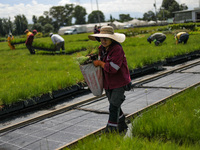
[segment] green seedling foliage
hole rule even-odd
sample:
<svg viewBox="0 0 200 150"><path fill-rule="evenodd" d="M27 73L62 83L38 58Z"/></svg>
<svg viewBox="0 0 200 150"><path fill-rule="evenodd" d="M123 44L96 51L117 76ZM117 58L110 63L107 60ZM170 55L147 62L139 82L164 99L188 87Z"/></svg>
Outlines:
<svg viewBox="0 0 200 150"><path fill-rule="evenodd" d="M98 58L98 54L99 52L97 48L91 49L92 48L88 48L86 52L86 56L78 56L76 57L76 61L78 61L80 65L84 65L90 63L94 60L97 60Z"/></svg>
<svg viewBox="0 0 200 150"><path fill-rule="evenodd" d="M179 95L169 101L164 105L157 107L135 119L133 123L133 131L132 129L133 136L138 135L136 136L146 137L150 139L157 139L163 141L173 141L180 144L181 143L192 144L196 143L199 144L200 136L199 123L200 125L200 106L200 101L199 96L200 88L198 87L199 88L194 88L186 91L186 92Z"/></svg>
<svg viewBox="0 0 200 150"><path fill-rule="evenodd" d="M11 40L11 44L14 45L20 43L25 43L26 39L27 38L16 38L13 40Z"/></svg>
<svg viewBox="0 0 200 150"><path fill-rule="evenodd" d="M39 53L35 55L31 55L25 46L25 44L17 45L15 50L10 50L7 42L0 43L0 52L1 56L0 63L0 68L1 72L0 77L0 103L9 104L16 102L20 100L24 100L30 97L35 96L41 95L48 92L66 87L84 81L82 74L79 67L79 63L74 58L82 56L86 56L91 53L91 51L95 49L97 53L100 42L88 40L88 35L92 33L86 33L88 34L68 35L64 35L66 52L79 52L72 55L40 55ZM199 35L191 35L186 45L183 44L175 45L174 35L168 33L166 41L160 46L155 46L154 43L150 44L147 41L147 37L151 34L141 34L134 37L127 37L125 42L122 45L127 57L128 65L130 70L148 65L158 61L162 61L166 58L187 53L198 50L200 49L200 40ZM47 47L52 44L51 37L39 38L35 37L34 42L35 43L45 44Z"/></svg>
<svg viewBox="0 0 200 150"><path fill-rule="evenodd" d="M147 42L147 38L151 35L149 34L143 34L145 35L140 35L135 37L131 37L127 38L125 42L123 43L122 44L124 50L127 58L128 64L130 70L143 67L144 66L152 64L159 61L164 61L166 57L167 58L171 58L176 56L179 55L187 54L195 51L200 50L200 45L198 44L200 41L198 37L200 36L198 35L191 35L189 39L187 44L181 44L175 45L174 35L168 34L166 40L159 46L155 46L154 42L150 44Z"/></svg>
<svg viewBox="0 0 200 150"><path fill-rule="evenodd" d="M55 45L53 43L49 43L37 41L38 42L33 42L32 46L34 47L48 49L55 50Z"/></svg>
<svg viewBox="0 0 200 150"><path fill-rule="evenodd" d="M81 57L77 57L77 61L78 61L80 65L84 65L85 63L85 62L89 61L90 57L88 56L79 56Z"/></svg>
<svg viewBox="0 0 200 150"><path fill-rule="evenodd" d="M7 38L1 38L0 36L0 42L3 42L7 41Z"/></svg>
<svg viewBox="0 0 200 150"><path fill-rule="evenodd" d="M85 41L89 41L88 36L89 35L92 33L82 33L84 34L72 35L65 35L61 36L65 39L65 42L80 42L80 41L84 42Z"/></svg>
<svg viewBox="0 0 200 150"><path fill-rule="evenodd" d="M5 104L9 104L35 96L39 96L45 93L51 92L56 90L65 88L70 86L75 85L79 82L83 81L83 77L81 73L79 68L78 63L74 63L72 56L62 55L48 56L50 55L30 55L28 49L20 50L21 51L15 50L11 51L7 45L4 45L4 50L0 50L1 55L2 55L0 63L0 68L1 72L0 77L0 100Z"/></svg>
<svg viewBox="0 0 200 150"><path fill-rule="evenodd" d="M67 35L61 36L64 38L65 42L65 52L68 53L72 53L77 52L82 50L86 50L88 46L91 47L95 47L99 44L96 42L92 41L88 41L88 37L86 37L90 34L79 34L78 36L76 35ZM52 42L50 37L45 37L47 38L38 38L34 39L33 46L36 47L51 49L55 49L55 45Z"/></svg>
<svg viewBox="0 0 200 150"><path fill-rule="evenodd" d="M100 136L92 136L87 138L82 141L79 141L77 145L75 147L69 148L64 148L63 150L108 150L198 150L200 147L200 146L196 144L194 145L188 145L184 144L180 146L180 145L177 144L170 141L166 142L164 142L157 140L152 139L150 142L147 138L141 138L137 136L133 137L124 137L124 135L114 134L104 134Z"/></svg>

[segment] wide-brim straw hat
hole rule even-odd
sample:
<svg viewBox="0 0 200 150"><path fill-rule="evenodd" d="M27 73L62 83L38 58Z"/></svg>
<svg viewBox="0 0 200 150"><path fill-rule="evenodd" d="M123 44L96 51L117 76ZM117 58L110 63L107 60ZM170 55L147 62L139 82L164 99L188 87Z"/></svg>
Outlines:
<svg viewBox="0 0 200 150"><path fill-rule="evenodd" d="M102 38L100 37L105 38L109 38L116 41L120 43L124 42L126 37L124 34L118 33L114 33L114 30L112 26L103 26L101 29L99 34L93 34L88 36L89 39L95 41L98 39L96 38Z"/></svg>

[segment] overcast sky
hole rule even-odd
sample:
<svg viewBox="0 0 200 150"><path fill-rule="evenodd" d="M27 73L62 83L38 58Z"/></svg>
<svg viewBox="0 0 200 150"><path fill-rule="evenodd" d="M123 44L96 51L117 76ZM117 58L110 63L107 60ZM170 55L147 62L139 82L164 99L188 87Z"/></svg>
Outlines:
<svg viewBox="0 0 200 150"><path fill-rule="evenodd" d="M11 17L12 22L14 20L14 16L24 14L28 20L29 23L32 23L32 16L34 15L39 16L43 15L44 10L45 11L49 11L49 8L53 6L57 6L61 5L63 6L66 4L77 4L85 8L88 15L89 14L94 10L97 10L97 3L95 2L98 2L99 11L100 9L104 14L106 18L104 19L108 20L111 14L113 18L119 19L119 14L130 14L131 17L136 18L143 17L144 13L150 10L155 12L155 9L153 5L156 1L157 7L157 9L159 9L163 0L110 0L56 0L0 0L0 18L6 18ZM199 7L199 2L200 0L175 0L180 4L186 3L185 4L190 8L188 9L192 9L195 7Z"/></svg>

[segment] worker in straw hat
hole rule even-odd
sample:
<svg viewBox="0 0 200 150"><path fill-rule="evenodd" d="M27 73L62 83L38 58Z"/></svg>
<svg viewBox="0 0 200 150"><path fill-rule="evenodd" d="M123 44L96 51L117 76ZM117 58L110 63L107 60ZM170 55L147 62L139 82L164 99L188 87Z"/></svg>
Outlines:
<svg viewBox="0 0 200 150"><path fill-rule="evenodd" d="M128 127L125 122L125 117L122 111L121 106L121 105L125 99L125 90L130 90L131 86L131 80L127 63L126 57L122 47L120 43L124 42L125 40L125 35L123 34L118 33L114 33L114 30L112 26L106 26L102 27L99 34L93 34L88 36L90 40L98 41L102 44L99 47L99 52L100 60L96 60L92 62L96 67L98 66L102 67L103 71L103 84L109 103L109 117L108 122L106 128L106 132L112 132L114 131L121 132L127 129Z"/></svg>

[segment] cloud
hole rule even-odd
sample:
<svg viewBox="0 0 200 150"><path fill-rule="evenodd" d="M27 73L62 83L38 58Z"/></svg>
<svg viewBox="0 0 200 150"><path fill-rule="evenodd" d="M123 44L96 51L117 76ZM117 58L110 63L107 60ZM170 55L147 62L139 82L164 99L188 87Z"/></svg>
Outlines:
<svg viewBox="0 0 200 150"><path fill-rule="evenodd" d="M14 20L14 16L20 15L24 14L26 17L29 23L33 22L32 21L32 16L34 15L38 17L39 16L43 15L44 10L45 11L49 11L49 8L53 6L48 4L47 5L43 4L38 4L36 0L31 0L33 1L29 4L27 4L21 3L12 5L8 4L0 4L0 18L8 18L10 17L13 22Z"/></svg>
<svg viewBox="0 0 200 150"><path fill-rule="evenodd" d="M103 0L98 0L98 4L99 10L101 10L104 14L106 17L106 19L109 19L110 15L115 16L113 17L117 19L119 18L119 14L130 14L131 17L142 17L144 12L146 12L149 10L155 11L153 6L154 0L143 0L142 2L137 0L115 0L111 1ZM97 10L97 5L95 0L93 0L92 6L91 3L83 4L79 4L81 5L85 8L86 8L87 13L90 14L92 11ZM156 0L158 1L157 4L160 4L160 2L158 2L162 0Z"/></svg>
<svg viewBox="0 0 200 150"><path fill-rule="evenodd" d="M23 3L20 0L19 3L8 4L4 4L0 2L0 18L6 18L11 17L12 22L14 20L14 16L24 14L26 17L29 23L32 23L32 16L34 15L38 17L42 15L43 15L44 11L49 11L49 10L52 6L61 5L63 6L67 4L76 4L80 5L86 9L87 14L90 14L93 10L97 10L97 6L96 1L98 2L99 11L100 9L104 14L107 20L109 19L110 15L117 19L119 18L119 14L130 14L131 17L143 17L144 13L150 10L155 12L155 9L153 5L155 2L155 0L145 0L141 1L135 0L114 0L110 1L106 0L54 0L54 5L50 2L52 1L44 0L32 0L31 2L27 1ZM199 1L195 0L175 0L180 4L186 3L185 4L190 8L188 9L192 9L199 6ZM156 0L157 8L158 9L159 9L161 5L163 0Z"/></svg>
<svg viewBox="0 0 200 150"><path fill-rule="evenodd" d="M67 4L71 4L73 3L69 1L71 0L62 0L58 2L58 6L59 5L63 6Z"/></svg>

